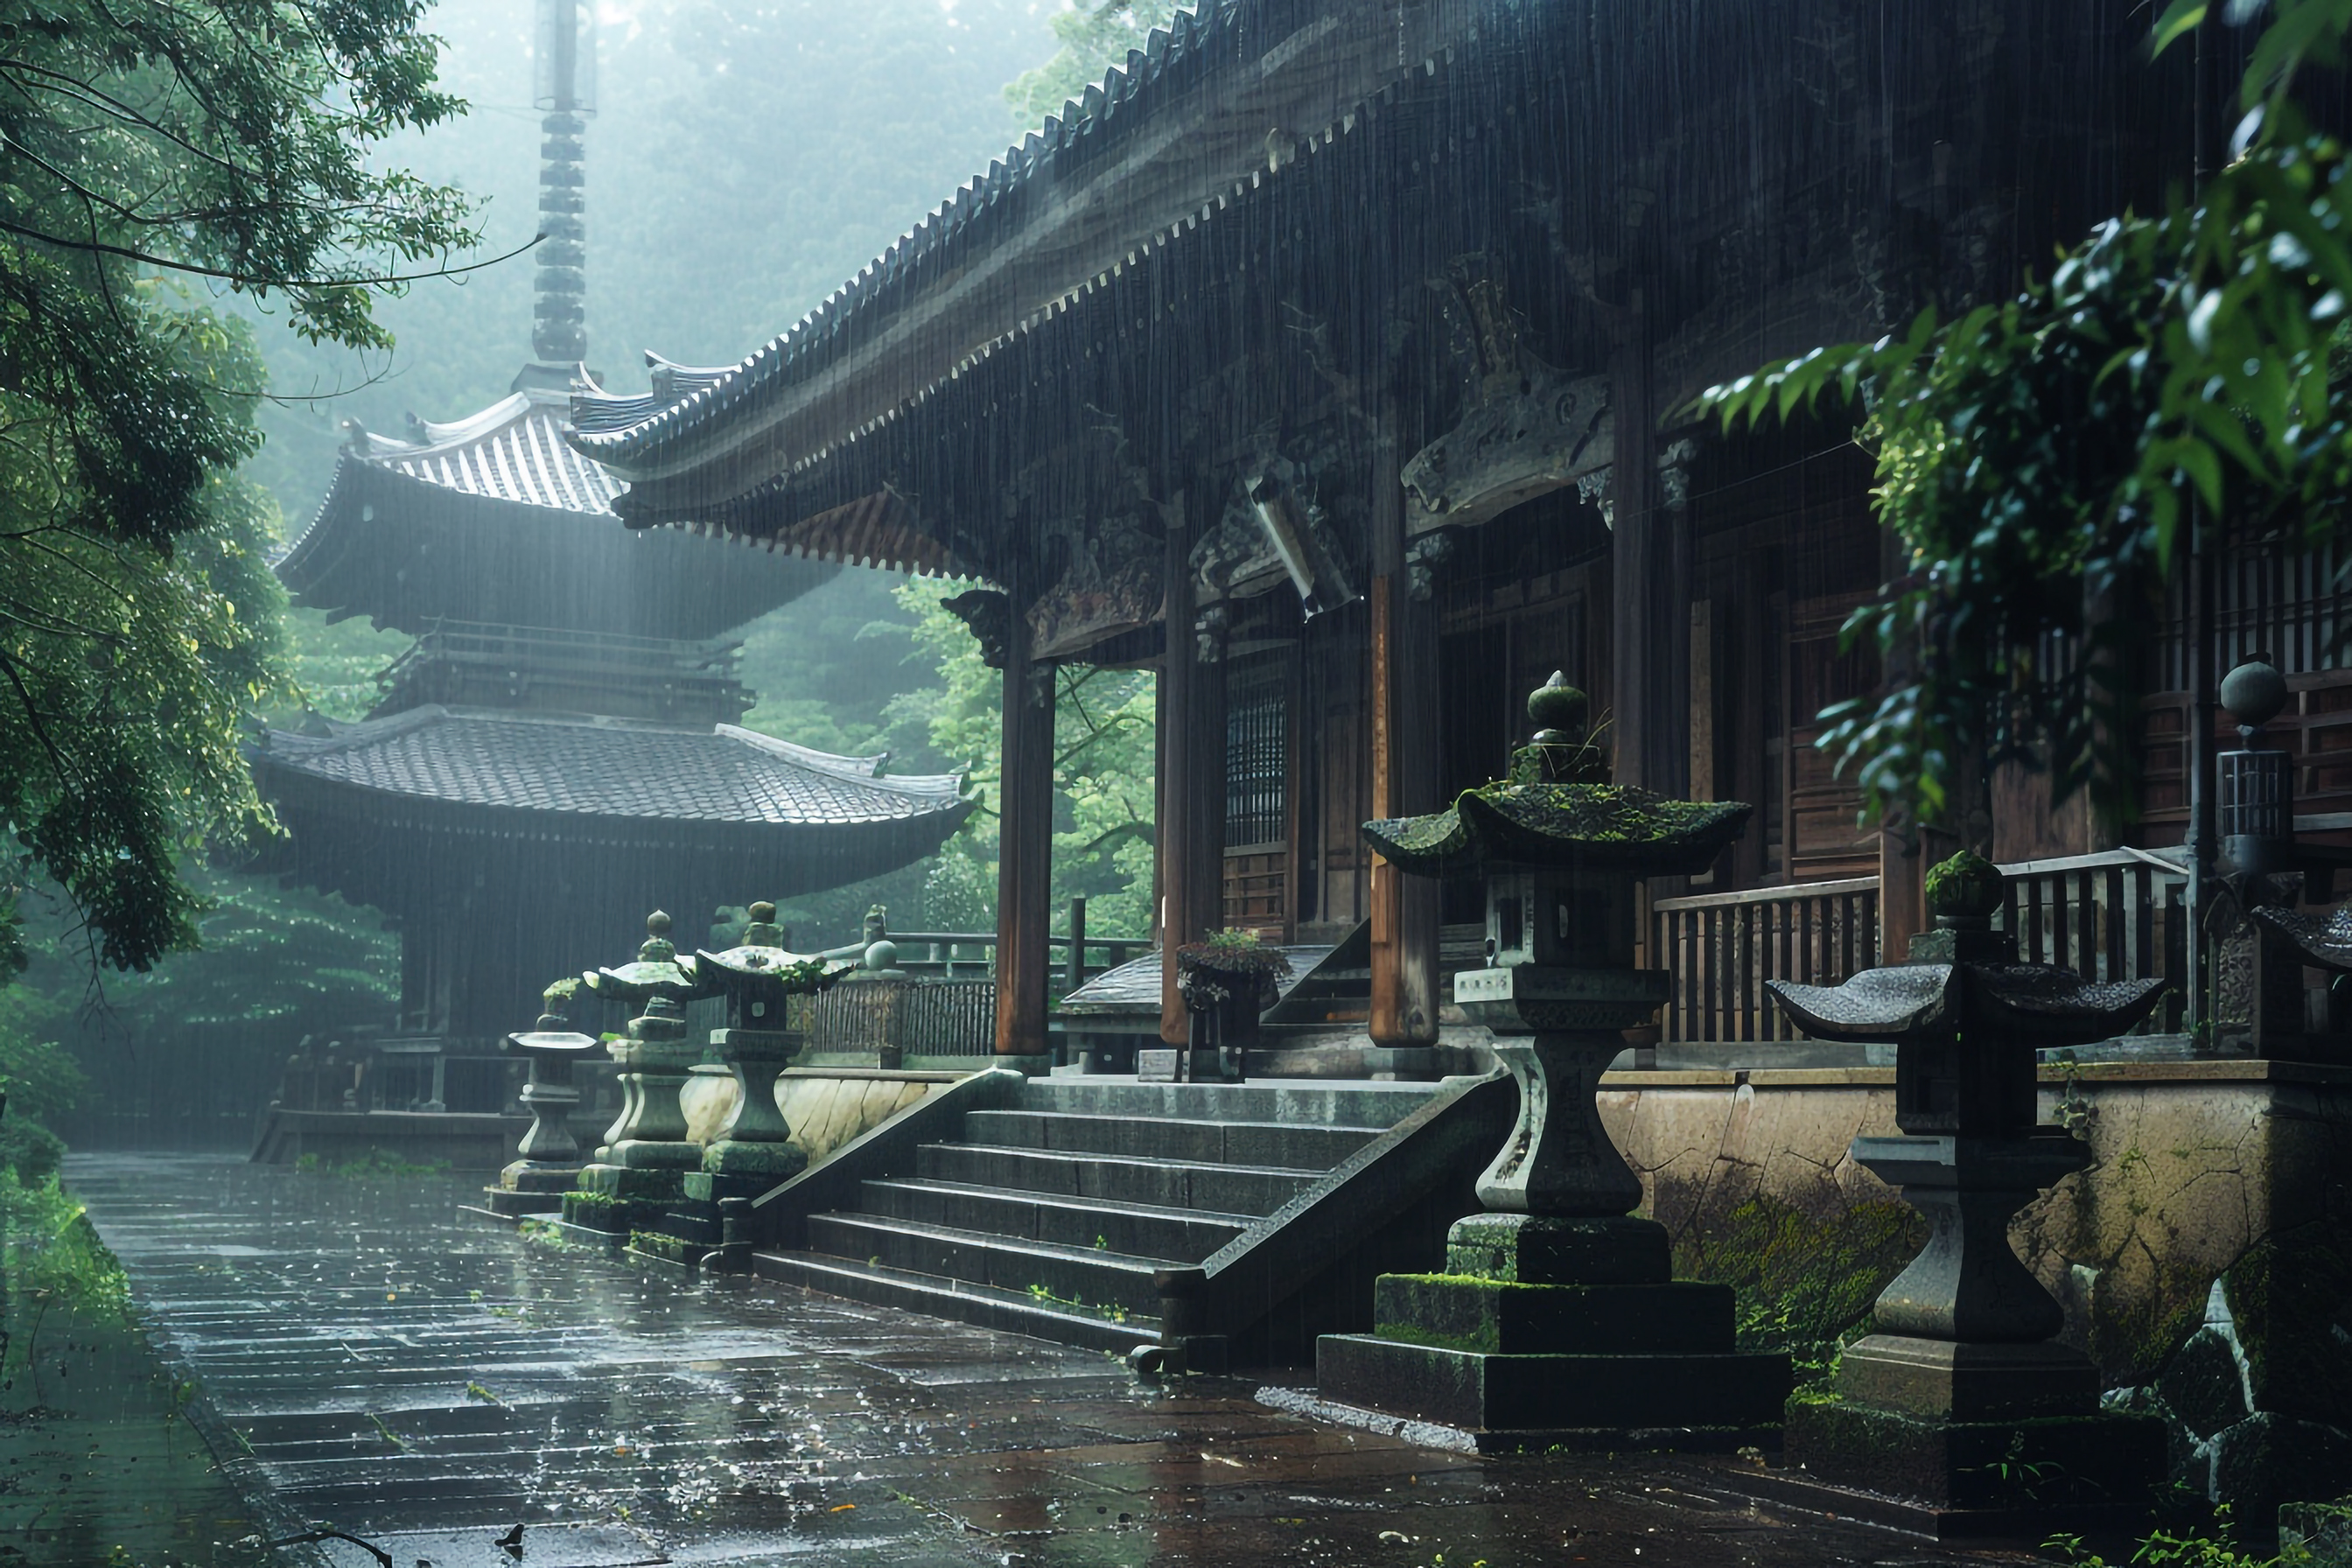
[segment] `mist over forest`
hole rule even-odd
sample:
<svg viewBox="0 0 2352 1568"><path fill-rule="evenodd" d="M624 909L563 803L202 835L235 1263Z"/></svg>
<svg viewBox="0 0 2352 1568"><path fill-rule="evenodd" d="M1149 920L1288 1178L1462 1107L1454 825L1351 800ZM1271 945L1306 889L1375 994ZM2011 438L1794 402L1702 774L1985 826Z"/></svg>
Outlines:
<svg viewBox="0 0 2352 1568"><path fill-rule="evenodd" d="M1173 13L1172 0L1080 9L1066 0L610 0L596 6L594 110L584 135L588 365L607 388L643 390L646 350L687 364L731 364L784 331ZM444 0L427 18L443 41L441 84L468 104L457 120L387 139L375 163L460 187L478 204L479 248L375 304L397 345L383 353L307 341L288 325L281 302L217 290L210 303L250 321L270 391L257 417L267 441L240 474L261 534L284 550L318 514L351 424L400 437L415 419L457 421L499 402L530 360L542 112L533 102L534 0ZM257 1094L293 1042L390 1014L400 990L400 937L375 910L242 870L240 850L186 856L181 874L203 901L194 946L138 973L97 965L75 902L36 882L22 896L26 974L0 1010L0 1068L22 1086L17 1103L72 1134L86 1079L115 1079L200 1035L251 1065ZM961 773L982 806L939 856L885 877L787 903L781 917L806 947L850 940L870 903L887 903L894 929L983 930L993 924L998 684L961 623L937 606L957 585L856 568L739 631L751 728L826 752L888 754L890 773ZM1075 668L1064 674L1065 763L1058 774L1055 897L1088 896L1095 931L1141 935L1150 921L1152 695L1149 674ZM410 645L407 636L289 605L263 580L247 613L282 626L283 680L258 717L274 727L362 720L381 696L375 677ZM717 911L680 911L681 928L698 940ZM614 962L635 937L613 931Z"/></svg>
<svg viewBox="0 0 2352 1568"><path fill-rule="evenodd" d="M643 391L646 351L690 365L733 363L787 329L997 156L1172 9L1165 1L1101 15L1053 0L805 0L747 5L708 0L598 5L594 111L586 134L588 367L608 389ZM969 771L984 794L992 780L994 692L985 679L959 684L948 669L971 646L960 624L932 611L939 587L855 569L742 631L745 682L761 699L746 724L801 743L840 752L890 752L894 772ZM331 482L348 422L398 436L411 417L454 421L499 401L530 354L531 267L528 254L418 283L378 309L399 344L388 356L311 344L268 319L261 331L275 401L262 416L268 443L249 471L277 496L288 541L299 534ZM532 105L530 0L454 0L435 9L446 86L470 105L463 121L394 144L394 154L425 178L457 184L480 200L481 258L507 257L533 237L542 113ZM971 930L992 918L993 837L985 814L946 862L809 901L796 912L828 938L884 894L926 924ZM297 674L310 704L337 719L359 718L374 700L373 674L407 639L297 610L289 617ZM1068 890L1097 895L1097 921L1143 928L1149 858L1114 867L1115 841ZM1149 775L1149 679L1113 675L1090 679L1125 746L1115 765ZM1107 826L1149 829L1149 788L1138 806L1121 791Z"/></svg>
<svg viewBox="0 0 2352 1568"><path fill-rule="evenodd" d="M643 390L645 350L689 364L730 364L789 326L1016 140L1024 127L1004 92L1007 83L1056 54L1053 0L800 0L749 5L716 0L608 0L597 7L596 108L586 134L589 363L608 387ZM325 489L345 419L394 433L407 415L450 420L496 402L530 353L531 260L524 256L445 280L427 280L378 308L400 345L385 359L311 346L283 330L263 333L273 388L284 403L264 417L269 443L257 467L296 529ZM541 111L532 107L530 0L442 0L430 24L445 40L443 83L470 104L463 120L394 144L391 154L427 179L457 183L481 200L482 259L525 247L535 233Z"/></svg>

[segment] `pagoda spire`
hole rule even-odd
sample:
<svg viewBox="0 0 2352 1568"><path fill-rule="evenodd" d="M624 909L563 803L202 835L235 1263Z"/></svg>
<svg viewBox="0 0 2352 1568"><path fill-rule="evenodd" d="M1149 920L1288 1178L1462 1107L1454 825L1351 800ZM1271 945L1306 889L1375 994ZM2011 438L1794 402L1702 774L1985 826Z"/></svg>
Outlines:
<svg viewBox="0 0 2352 1568"><path fill-rule="evenodd" d="M562 373L556 385L568 384L572 369L585 359L584 129L594 110L594 45L592 17L580 0L538 0L535 103L543 112L539 204L540 229L544 237L537 248L532 364L517 384L540 381L550 371Z"/></svg>

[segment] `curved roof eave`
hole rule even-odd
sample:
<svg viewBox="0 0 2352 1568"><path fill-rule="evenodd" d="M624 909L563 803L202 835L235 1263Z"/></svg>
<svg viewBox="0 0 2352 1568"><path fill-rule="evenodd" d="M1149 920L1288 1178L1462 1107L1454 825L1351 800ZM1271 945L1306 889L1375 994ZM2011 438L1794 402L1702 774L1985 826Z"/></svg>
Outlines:
<svg viewBox="0 0 2352 1568"><path fill-rule="evenodd" d="M789 331L718 377L677 383L670 397L627 398L591 390L574 394L571 441L633 485L665 491L692 474L698 500L642 495L637 517L667 521L731 500L781 473L820 463L833 447L866 435L1013 337L1062 313L1150 251L1198 226L1315 145L1349 132L1402 79L1435 70L1457 43L1471 40L1488 0L1436 0L1400 16L1399 30L1346 28L1327 0L1208 0L1139 52L953 197Z"/></svg>

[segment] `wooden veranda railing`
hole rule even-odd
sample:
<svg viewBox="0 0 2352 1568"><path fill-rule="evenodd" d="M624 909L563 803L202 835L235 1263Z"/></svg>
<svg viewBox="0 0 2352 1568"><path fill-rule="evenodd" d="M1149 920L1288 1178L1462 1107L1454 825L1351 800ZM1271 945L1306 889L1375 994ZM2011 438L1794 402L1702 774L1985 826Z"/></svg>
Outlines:
<svg viewBox="0 0 2352 1568"><path fill-rule="evenodd" d="M1782 1041L1800 1037L1765 990L1768 979L1831 985L1879 963L1879 879L1871 877L1658 900L1653 904L1653 958L1673 973L1676 987L1663 1021L1664 1038L1680 1042ZM2145 850L2124 850L2003 866L2009 894L1997 923L2018 935L2021 959L2065 966L2095 981L2159 976L2178 984L2185 970L2185 868ZM2178 1026L2178 1001L2170 999L2144 1029L2165 1030Z"/></svg>

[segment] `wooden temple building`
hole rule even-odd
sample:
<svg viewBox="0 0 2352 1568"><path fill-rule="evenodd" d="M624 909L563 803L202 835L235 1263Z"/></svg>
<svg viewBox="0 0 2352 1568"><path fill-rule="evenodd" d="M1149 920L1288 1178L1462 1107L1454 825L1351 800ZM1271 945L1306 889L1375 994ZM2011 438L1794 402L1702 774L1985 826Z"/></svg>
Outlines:
<svg viewBox="0 0 2352 1568"><path fill-rule="evenodd" d="M2155 205L2195 167L2193 97L2237 73L2147 51L2144 11L1990 0L1892 9L1844 0L1559 4L1440 0L1368 9L1322 0L1205 0L948 201L804 320L725 373L673 378L646 397L576 393L570 440L628 488L614 509L649 542L687 531L813 558L975 577L969 620L1005 692L998 1048L1034 1055L1045 1037L1053 663L1150 664L1160 677L1158 891L1169 936L1244 925L1282 942L1333 942L1368 921L1370 1044L1406 1052L1438 1037L1444 933L1477 917L1367 854L1361 822L1425 809L1496 773L1523 724L1523 694L1558 668L1612 717L1620 780L1758 805L1757 826L1703 877L1652 886L1647 939L1682 983L1670 1037L1738 1039L1775 1028L1757 984L1771 973L1825 979L1897 951L1920 920L1916 848L1857 823L1855 793L1814 747L1822 707L1878 679L1867 655L1839 652L1839 624L1890 574L1869 504L1870 464L1842 425L1731 439L1690 410L1702 388L1820 343L1878 337L1922 305L1984 301L2107 214ZM2032 905L2035 953L2117 972L2177 962L2195 658L2186 605L2176 602L2145 700L2149 809L2126 845L2105 841L2025 774L2003 775L1991 837ZM2307 829L2352 825L2352 679L2318 628L2335 613L2334 563L2248 539L2220 567L2212 634L2220 667L2267 649L2288 676ZM737 582L740 547L701 566L713 594ZM1185 1028L1172 978L1162 993L1165 1037Z"/></svg>
<svg viewBox="0 0 2352 1568"><path fill-rule="evenodd" d="M534 354L508 398L468 418L444 424L417 421L399 438L352 428L324 504L277 568L298 603L414 635L416 642L381 677L382 699L364 721L265 733L252 757L259 784L289 832L270 868L388 912L403 938L400 1012L383 1032L426 1057L482 1056L541 1013L541 989L634 946L650 909L672 910L685 937L698 941L718 908L806 895L881 874L930 855L971 811L957 776L889 776L882 756L836 757L738 727L751 704L724 632L804 594L835 569L786 555L749 552L714 577L705 552L682 536L631 535L613 517L623 485L563 442L564 405L583 357L580 135L588 103L569 69L540 93L546 116L541 220L551 237L540 267ZM581 38L570 0L560 0L558 42Z"/></svg>

